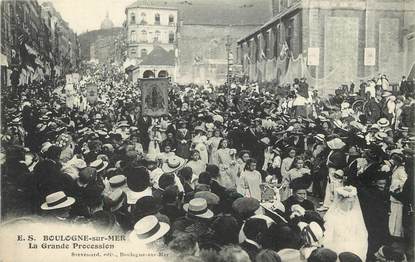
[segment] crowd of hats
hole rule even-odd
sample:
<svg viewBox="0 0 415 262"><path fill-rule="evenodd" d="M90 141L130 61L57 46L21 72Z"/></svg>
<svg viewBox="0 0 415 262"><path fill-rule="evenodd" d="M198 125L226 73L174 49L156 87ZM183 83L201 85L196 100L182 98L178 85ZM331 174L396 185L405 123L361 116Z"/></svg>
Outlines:
<svg viewBox="0 0 415 262"><path fill-rule="evenodd" d="M69 109L59 96L44 88L35 89L31 88L23 92L22 97L4 105L3 115L2 149L6 150L5 177L21 192L25 192L24 178L35 184L33 201L38 207L30 210L54 216L53 211L69 209L71 219L83 217L82 223L98 224L109 231L117 228L128 236L129 241L145 244L163 243L167 249L187 249L179 242L187 234L195 235L194 241L199 247L189 246L191 255L211 249L223 257L240 254L242 261L262 261L263 251L275 251L275 261L361 261L359 257L349 252L338 254L318 244L324 234L324 222L320 214L294 204L288 211L282 202L261 203L258 199L241 195L236 189L221 186L216 178L221 175L218 166L208 165L190 191L182 188L186 177L192 178L192 168L185 167L187 160L182 156L170 156L163 160L157 154L147 154L150 132L172 133L175 140L178 128L183 127L193 134L202 134L199 143L206 143L207 137L218 131L221 137L227 137L232 147L229 154L236 157L246 152L264 164L264 149L270 149L277 157L286 158L291 148L296 148L312 166L314 160L294 143L299 138L306 138L304 146L309 150L317 143L325 143L330 150L348 150L350 156L355 155L368 159L375 158L379 161L389 161L393 155L404 160L412 157L415 144L413 124L385 114L374 121L368 120L362 111L352 109L347 99L356 95L345 96L332 108L317 108L316 96L309 106L310 114L299 113L285 103L287 98L277 92L256 92L254 86L233 85L231 89L222 85L212 92L196 86L174 86L169 93L169 115L154 119L143 117L138 114L141 105L139 88L125 83L112 68L87 68L83 83L77 89L77 97L86 92L85 86L92 84L98 87L98 102L83 109L81 105ZM30 171L37 180L32 181L20 173L17 179L11 177L14 160L21 164L26 159L18 159L16 151L25 147L31 154ZM289 188L293 190L310 188L311 176L305 176L289 182ZM353 187L346 187L337 193L345 197L354 197L357 193ZM381 248L376 255L385 257L396 251L388 246ZM254 253L247 245L252 240L261 247ZM337 169L333 175L342 180L346 173ZM382 97L394 100L393 94L385 91ZM268 175L276 176L266 167L263 181ZM413 109L413 98L409 96L405 99ZM136 139L142 143L142 152L136 148ZM166 143L175 149L176 145L166 139ZM184 142L191 144L191 137Z"/></svg>

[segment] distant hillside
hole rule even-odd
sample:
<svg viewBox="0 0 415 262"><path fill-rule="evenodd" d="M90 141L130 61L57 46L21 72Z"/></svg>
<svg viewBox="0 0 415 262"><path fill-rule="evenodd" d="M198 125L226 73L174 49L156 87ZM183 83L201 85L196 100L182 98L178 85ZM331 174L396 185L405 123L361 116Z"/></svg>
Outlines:
<svg viewBox="0 0 415 262"><path fill-rule="evenodd" d="M86 32L79 35L79 39L81 48L81 59L86 60L90 60L90 48L91 44L96 42L95 41L100 37L105 37L117 35L124 29L121 27L114 27L116 28L107 29L103 29Z"/></svg>

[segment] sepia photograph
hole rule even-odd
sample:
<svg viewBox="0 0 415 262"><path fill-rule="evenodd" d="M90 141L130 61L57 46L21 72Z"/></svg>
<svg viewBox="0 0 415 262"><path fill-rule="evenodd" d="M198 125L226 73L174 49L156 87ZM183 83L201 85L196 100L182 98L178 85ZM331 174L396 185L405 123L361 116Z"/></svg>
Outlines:
<svg viewBox="0 0 415 262"><path fill-rule="evenodd" d="M0 262L88 261L185 262L414 262L415 112L415 0L0 0L1 45L0 62L1 93L0 140Z"/></svg>

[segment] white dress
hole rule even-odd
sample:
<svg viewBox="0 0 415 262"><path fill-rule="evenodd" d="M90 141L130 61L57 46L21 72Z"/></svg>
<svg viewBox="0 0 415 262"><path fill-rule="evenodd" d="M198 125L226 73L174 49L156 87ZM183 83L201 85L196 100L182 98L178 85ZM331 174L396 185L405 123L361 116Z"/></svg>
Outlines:
<svg viewBox="0 0 415 262"><path fill-rule="evenodd" d="M261 192L260 185L262 181L261 174L257 171L252 171L246 170L242 172L241 177L242 180L244 185L245 191L244 197L245 196L254 198L260 201L261 201Z"/></svg>
<svg viewBox="0 0 415 262"><path fill-rule="evenodd" d="M237 180L238 167L236 162L235 157L230 154L230 149L228 148L222 148L217 150L215 158L217 159L221 177L221 184L227 188L236 188L237 184L236 180Z"/></svg>
<svg viewBox="0 0 415 262"><path fill-rule="evenodd" d="M343 187L336 190L334 197L334 201L324 217L325 222L324 227L326 228L322 242L325 247L332 250L338 254L347 251L355 254L365 261L368 247L368 233L364 222L359 200L357 197L356 189L352 187L346 187L349 188L353 188L354 193L353 196L345 198L341 197L338 193L340 189L347 188Z"/></svg>
<svg viewBox="0 0 415 262"><path fill-rule="evenodd" d="M391 211L389 219L389 230L391 235L397 237L403 237L404 235L402 223L403 213L403 204L398 200L392 196L390 198L390 209ZM392 175L390 190L392 192L401 192L404 184L407 179L407 174L405 170L404 166L400 166L395 169Z"/></svg>
<svg viewBox="0 0 415 262"><path fill-rule="evenodd" d="M206 136L197 136L192 139L192 141L195 145L195 149L199 152L200 156L200 159L206 164L208 164L208 150L206 144L207 140Z"/></svg>
<svg viewBox="0 0 415 262"><path fill-rule="evenodd" d="M281 167L282 184L280 192L280 197L281 201L283 201L287 199L291 194L291 190L289 187L289 175L288 173L291 168L294 158L287 157L282 160Z"/></svg>
<svg viewBox="0 0 415 262"><path fill-rule="evenodd" d="M150 131L150 140L148 148L148 154L151 155L156 155L160 154L160 143L162 140L161 133L157 131Z"/></svg>

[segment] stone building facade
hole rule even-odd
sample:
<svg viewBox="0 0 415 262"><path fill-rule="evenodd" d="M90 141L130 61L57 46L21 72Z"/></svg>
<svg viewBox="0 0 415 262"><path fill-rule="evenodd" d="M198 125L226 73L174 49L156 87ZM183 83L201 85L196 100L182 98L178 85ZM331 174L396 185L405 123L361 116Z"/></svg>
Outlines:
<svg viewBox="0 0 415 262"><path fill-rule="evenodd" d="M208 80L213 83L222 84L226 81L227 58L226 43L230 38L230 52L236 55L237 46L235 41L261 25L271 17L271 0L242 0L234 1L212 0L194 0L190 1L176 0L139 0L132 6L144 6L151 7L161 10L165 10L165 20L171 10L177 10L177 19L174 15L174 22L177 29L174 45L170 45L170 29L163 28L159 29L162 41L158 45L170 53L175 48L174 54L176 61L176 83L193 83L204 84ZM145 37L136 28L128 26L129 34L131 38L131 30L135 30L136 44L130 43L129 57L135 57L140 63L142 48L149 54L153 45L154 35ZM154 25L140 25L142 13L135 13L135 23L140 23L136 27L142 27L149 26L154 29ZM148 24L154 19L154 13L145 16ZM163 17L160 11L161 23L163 23Z"/></svg>
<svg viewBox="0 0 415 262"><path fill-rule="evenodd" d="M391 82L397 82L401 77L409 72L411 63L415 58L408 57L413 49L414 41L408 36L413 34L413 21L408 18L415 16L415 1L409 0L356 0L342 1L312 0L273 0L273 11L274 17L260 28L245 36L238 41L239 53L238 57L251 81L276 81L280 83L290 82L295 77L307 77L309 82L318 88L324 93L332 93L339 85L362 79L366 80L380 74L386 74Z"/></svg>
<svg viewBox="0 0 415 262"><path fill-rule="evenodd" d="M79 44L77 36L54 8L52 3L48 2L44 2L40 5L37 0L17 1L19 0L3 0L1 4L1 65L2 85L5 86L12 84L10 77L12 70L16 70L20 76L19 83L26 84L35 81L40 81L47 78L56 78L74 69L79 64Z"/></svg>
<svg viewBox="0 0 415 262"><path fill-rule="evenodd" d="M142 78L153 77L171 77L175 79L176 73L175 66L176 68L177 36L177 27L178 11L175 7L151 6L143 5L139 3L134 3L126 8L127 47L128 59L133 60L138 69ZM160 59L156 59L164 54L166 57ZM155 69L157 66L158 70Z"/></svg>

